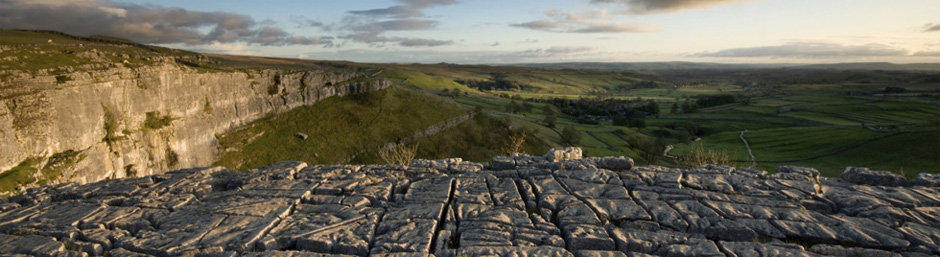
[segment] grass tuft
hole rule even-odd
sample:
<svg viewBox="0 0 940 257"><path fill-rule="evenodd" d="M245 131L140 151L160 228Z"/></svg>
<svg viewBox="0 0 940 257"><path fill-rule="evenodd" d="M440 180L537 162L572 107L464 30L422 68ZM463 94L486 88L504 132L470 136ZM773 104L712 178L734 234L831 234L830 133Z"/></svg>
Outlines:
<svg viewBox="0 0 940 257"><path fill-rule="evenodd" d="M378 151L378 155L385 163L390 164L397 164L407 169L408 166L415 157L418 148L418 144L416 144L409 146L405 144L394 143L388 147L384 147Z"/></svg>
<svg viewBox="0 0 940 257"><path fill-rule="evenodd" d="M158 110L154 112L146 112L146 118L144 124L144 128L150 130L157 130L167 126L171 125L171 122L176 119L168 115L162 115Z"/></svg>
<svg viewBox="0 0 940 257"><path fill-rule="evenodd" d="M38 170L35 166L40 162L35 157L28 157L16 166L6 171L0 172L0 196L9 196L18 192L22 186L24 186L36 182L35 175Z"/></svg>

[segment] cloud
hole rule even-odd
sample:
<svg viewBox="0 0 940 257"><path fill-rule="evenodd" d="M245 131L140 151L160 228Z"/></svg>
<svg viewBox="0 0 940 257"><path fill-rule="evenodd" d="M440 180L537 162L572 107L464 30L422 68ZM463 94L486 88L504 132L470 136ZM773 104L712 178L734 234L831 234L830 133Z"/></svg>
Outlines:
<svg viewBox="0 0 940 257"><path fill-rule="evenodd" d="M519 57L532 58L557 58L568 57L585 54L595 51L596 49L595 47L585 46L555 46L550 48L540 49L531 49L523 51L518 54Z"/></svg>
<svg viewBox="0 0 940 257"><path fill-rule="evenodd" d="M702 8L722 4L736 2L751 1L749 0L591 0L591 3L600 4L615 4L626 5L628 8L625 13L636 14L646 14L653 13L672 12L687 9Z"/></svg>
<svg viewBox="0 0 940 257"><path fill-rule="evenodd" d="M427 46L431 47L436 46L440 46L453 44L454 42L450 40L435 40L431 39L413 38L396 38L400 45L408 47L421 46Z"/></svg>
<svg viewBox="0 0 940 257"><path fill-rule="evenodd" d="M327 26L323 22L315 20L309 19L303 16L291 16L290 19L291 22L296 24L297 26L302 28L309 27L323 27Z"/></svg>
<svg viewBox="0 0 940 257"><path fill-rule="evenodd" d="M181 43L189 45L201 45L239 42L263 45L288 45L292 44L311 45L330 44L330 37L296 37L283 30L255 20L248 15L224 12L211 12L191 11L180 8L136 5L97 0L59 1L45 0L36 1L14 0L0 0L0 27L21 29L54 30L81 35L106 35L127 38L138 42L159 44Z"/></svg>
<svg viewBox="0 0 940 257"><path fill-rule="evenodd" d="M352 11L348 12L353 15L344 17L340 23L329 28L349 33L339 37L341 38L362 43L378 46L391 43L407 47L433 47L453 44L453 40L442 40L406 37L393 37L383 36L388 31L403 31L426 30L434 29L438 26L439 21L424 18L423 10L432 7L456 4L456 0L395 0L402 5L397 5L386 8Z"/></svg>
<svg viewBox="0 0 940 257"><path fill-rule="evenodd" d="M940 57L940 51L919 51L915 53L914 52L913 56L922 57Z"/></svg>
<svg viewBox="0 0 940 257"><path fill-rule="evenodd" d="M606 10L594 10L584 14L549 9L544 12L549 19L538 20L522 23L510 24L510 26L550 32L569 33L614 33L637 32L649 32L657 30L654 26L642 24L637 24L618 22L606 22L596 20L599 18L604 18L608 17Z"/></svg>
<svg viewBox="0 0 940 257"><path fill-rule="evenodd" d="M437 26L438 22L433 20L417 19L395 19L397 20L378 21L355 25L352 25L351 30L356 31L366 31L375 33L379 33L387 31L423 30L431 29Z"/></svg>
<svg viewBox="0 0 940 257"><path fill-rule="evenodd" d="M930 23L924 26L925 29L924 32L931 32L940 31L940 24L934 24Z"/></svg>
<svg viewBox="0 0 940 257"><path fill-rule="evenodd" d="M714 52L707 52L691 55L701 57L785 57L808 58L841 57L872 57L905 56L908 54L907 50L880 44L854 45L845 45L828 43L798 42L782 45L727 49Z"/></svg>
<svg viewBox="0 0 940 257"><path fill-rule="evenodd" d="M348 35L340 37L342 38L358 42L369 44L374 46L378 46L386 44L396 44L407 47L433 47L453 44L454 42L450 40L438 40L417 38L401 37L386 37L371 33L357 33Z"/></svg>
<svg viewBox="0 0 940 257"><path fill-rule="evenodd" d="M385 8L372 9L366 10L349 11L351 14L368 16L397 18L399 19L420 17L424 16L423 9L438 6L452 5L458 2L455 0L397 0L396 2L402 3L404 5L397 5Z"/></svg>

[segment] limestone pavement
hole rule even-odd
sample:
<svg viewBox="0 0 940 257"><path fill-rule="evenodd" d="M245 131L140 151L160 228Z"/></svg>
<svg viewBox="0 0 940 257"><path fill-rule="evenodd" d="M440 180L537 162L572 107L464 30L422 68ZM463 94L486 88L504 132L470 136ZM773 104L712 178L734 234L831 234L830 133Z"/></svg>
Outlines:
<svg viewBox="0 0 940 257"><path fill-rule="evenodd" d="M708 165L688 170L655 166L634 167L631 159L622 157L582 158L580 148L552 150L544 156L514 155L494 158L491 163L464 162L459 159L416 160L407 168L395 165L307 165L301 162L283 162L245 172L229 171L219 167L182 170L146 177L103 181L84 185L72 183L30 189L24 194L0 200L0 255L49 256L548 256L931 256L940 254L940 196L935 177L927 176L915 181L863 168L848 168L842 178L820 178L816 169L781 166L773 175L763 171Z"/></svg>

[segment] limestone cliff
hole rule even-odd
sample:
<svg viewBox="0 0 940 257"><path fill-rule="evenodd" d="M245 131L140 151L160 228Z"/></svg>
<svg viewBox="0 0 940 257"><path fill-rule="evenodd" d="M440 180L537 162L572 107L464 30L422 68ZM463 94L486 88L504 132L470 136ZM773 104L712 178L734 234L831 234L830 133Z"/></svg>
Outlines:
<svg viewBox="0 0 940 257"><path fill-rule="evenodd" d="M175 169L211 165L218 153L216 134L262 117L269 113L285 111L301 105L309 105L327 97L381 89L389 86L390 82L383 79L366 79L358 73L330 68L313 68L305 70L244 69L234 72L197 70L177 63L171 58L148 66L112 65L101 69L52 75L45 72L5 77L0 84L0 144L0 171L8 170L24 162L32 163L36 169L34 181L58 182L73 181L82 183L114 178L152 175Z"/></svg>

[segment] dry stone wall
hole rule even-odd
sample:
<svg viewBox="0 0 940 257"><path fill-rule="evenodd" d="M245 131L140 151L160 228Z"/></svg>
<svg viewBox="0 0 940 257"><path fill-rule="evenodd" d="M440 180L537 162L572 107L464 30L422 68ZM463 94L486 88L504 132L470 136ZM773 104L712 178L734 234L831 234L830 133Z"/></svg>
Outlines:
<svg viewBox="0 0 940 257"><path fill-rule="evenodd" d="M246 70L242 72L204 72L177 65L170 60L161 64L136 68L116 67L95 71L70 73L64 82L51 75L21 76L0 82L0 156L0 171L7 170L30 158L38 161L41 168L57 153L71 153L74 160L66 167L61 167L57 181L95 182L102 179L152 175L181 168L211 165L218 156L217 134L275 112L285 111L303 105L308 105L328 97L378 90L390 86L390 82L383 79L353 79L363 75L348 71L327 68L298 71L272 70Z"/></svg>
<svg viewBox="0 0 940 257"><path fill-rule="evenodd" d="M245 172L235 172L216 167L182 170L138 178L109 180L83 185L69 183L30 189L24 194L0 200L0 254L148 256L699 256L934 256L940 254L940 192L936 184L927 180L907 181L890 187L858 178L865 177L896 184L895 180L878 178L891 175L854 168L847 170L845 178L820 178L814 168L782 167L772 174L762 171L709 165L691 169L676 169L656 166L634 167L631 159L622 157L582 158L580 148L553 150L544 156L516 155L496 158L490 163L463 162L459 158L439 160L416 160L407 168L395 165L355 165L311 166L298 162L283 162Z"/></svg>

